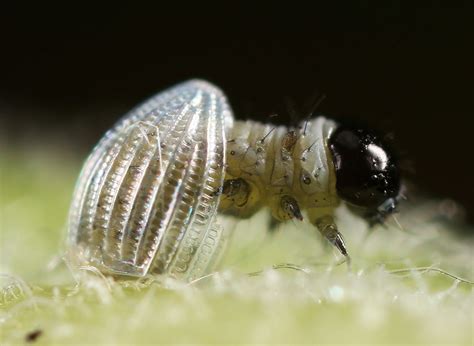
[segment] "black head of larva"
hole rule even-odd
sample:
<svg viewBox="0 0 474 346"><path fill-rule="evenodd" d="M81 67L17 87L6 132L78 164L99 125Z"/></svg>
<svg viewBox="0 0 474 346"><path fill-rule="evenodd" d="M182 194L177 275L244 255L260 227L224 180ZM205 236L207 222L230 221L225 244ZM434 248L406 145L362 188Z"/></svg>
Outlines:
<svg viewBox="0 0 474 346"><path fill-rule="evenodd" d="M369 220L371 224L382 222L385 216L393 212L396 208L400 191L400 170L396 159L388 146L375 135L365 129L340 126L331 134L328 143L334 162L336 178L336 187L339 197L354 206L364 210L364 214Z"/></svg>

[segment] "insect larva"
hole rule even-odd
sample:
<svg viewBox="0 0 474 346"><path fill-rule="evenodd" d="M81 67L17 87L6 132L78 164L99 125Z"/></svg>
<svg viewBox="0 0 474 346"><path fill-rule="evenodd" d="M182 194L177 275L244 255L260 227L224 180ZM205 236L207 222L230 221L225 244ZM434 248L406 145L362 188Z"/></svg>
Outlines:
<svg viewBox="0 0 474 346"><path fill-rule="evenodd" d="M217 262L224 246L227 232L216 223L216 216L219 211L247 218L262 207L269 207L275 220L303 219L304 214L339 251L348 258L346 246L333 218L333 211L342 200L364 211L366 216L378 220L394 210L398 200L400 182L397 163L378 138L364 130L345 127L323 117L313 119L294 129L263 124L251 121L235 121L224 94L216 87L205 81L191 79L153 97L127 114L105 134L86 162L78 181L71 208L69 226L69 245L82 253L83 258L107 273L139 277L151 274L166 274L189 280L209 272Z"/></svg>

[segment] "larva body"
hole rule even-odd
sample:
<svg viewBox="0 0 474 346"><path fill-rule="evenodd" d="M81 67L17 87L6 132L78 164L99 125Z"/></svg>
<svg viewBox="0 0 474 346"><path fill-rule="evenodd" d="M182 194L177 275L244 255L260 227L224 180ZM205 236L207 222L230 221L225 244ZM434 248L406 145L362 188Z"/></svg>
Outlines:
<svg viewBox="0 0 474 346"><path fill-rule="evenodd" d="M340 202L335 189L334 171L327 145L327 140L337 123L323 117L318 117L302 124L306 130L305 135L300 135L284 126L277 127L270 124L263 124L252 121L236 121L232 129L228 132L226 170L226 182L230 179L241 179L248 184L251 192L246 203L233 201L224 194L221 201L221 210L232 212L241 216L249 216L263 206L271 208L273 217L280 222L290 219L295 216L288 213L282 205L284 195L296 200L301 210L307 210L333 208Z"/></svg>
<svg viewBox="0 0 474 346"><path fill-rule="evenodd" d="M302 219L302 210L306 210L310 220L328 240L347 256L345 245L332 217L333 210L340 201L337 179L344 166L336 164L339 155L345 156L347 134L332 135L339 127L333 121L320 117L304 123L296 130L253 122L234 121L231 110L224 95L219 89L205 81L192 80L176 86L153 97L124 116L101 140L85 163L76 187L70 213L68 242L72 252L79 253L81 261L86 261L109 274L140 277L148 275L167 274L177 278L192 280L212 270L222 252L229 231L220 227L216 222L218 212L230 213L243 217L249 216L262 207L270 207L275 219L281 221L293 218ZM394 192L392 188L390 196L383 194L385 211Z"/></svg>

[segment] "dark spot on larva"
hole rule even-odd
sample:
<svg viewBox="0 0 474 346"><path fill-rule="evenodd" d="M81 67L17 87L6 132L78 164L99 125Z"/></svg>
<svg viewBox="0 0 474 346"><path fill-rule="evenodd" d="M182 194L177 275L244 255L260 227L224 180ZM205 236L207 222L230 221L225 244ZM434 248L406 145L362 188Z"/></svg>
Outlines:
<svg viewBox="0 0 474 346"><path fill-rule="evenodd" d="M288 132L287 132L283 138L282 141L282 149L287 150L285 151L291 152L293 149L298 139L298 137L296 131L292 130Z"/></svg>
<svg viewBox="0 0 474 346"><path fill-rule="evenodd" d="M231 150L230 153L230 155L235 155L235 151L233 150Z"/></svg>
<svg viewBox="0 0 474 346"><path fill-rule="evenodd" d="M303 183L307 185L311 184L311 179L308 175L304 175L303 178Z"/></svg>
<svg viewBox="0 0 474 346"><path fill-rule="evenodd" d="M37 341L39 337L43 334L43 331L41 329L37 329L30 332L25 335L25 341L28 343L32 343Z"/></svg>
<svg viewBox="0 0 474 346"><path fill-rule="evenodd" d="M306 161L306 157L302 157L301 160L301 161L305 162Z"/></svg>
<svg viewBox="0 0 474 346"><path fill-rule="evenodd" d="M256 151L258 152L256 153L261 153L263 149L260 147L258 147Z"/></svg>

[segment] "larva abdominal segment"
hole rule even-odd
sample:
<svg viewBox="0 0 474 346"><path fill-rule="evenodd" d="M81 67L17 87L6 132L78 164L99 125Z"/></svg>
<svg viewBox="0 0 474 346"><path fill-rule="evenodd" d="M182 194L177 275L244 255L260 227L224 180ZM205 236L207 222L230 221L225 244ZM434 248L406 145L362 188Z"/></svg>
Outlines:
<svg viewBox="0 0 474 346"><path fill-rule="evenodd" d="M252 188L252 192L255 196L250 195L248 204L241 206L232 204L224 196L220 208L244 216L248 216L255 212L258 206L266 205L272 208L273 216L280 221L288 219L279 206L281 197L288 194L298 201L300 207L304 209L330 207L335 207L338 203L334 185L334 174L331 170L331 164L327 148L326 141L336 124L330 120L320 117L307 123L307 133L303 136L299 134L290 149L283 144L288 142L287 135L292 132L284 126L274 127L251 121L236 121L234 127L229 131L228 138L226 180L233 179L244 179Z"/></svg>
<svg viewBox="0 0 474 346"><path fill-rule="evenodd" d="M71 252L79 253L81 259L110 274L140 277L147 275L166 274L186 280L192 280L212 270L224 250L228 232L216 223L217 212L232 213L245 218L264 206L271 208L273 217L281 221L303 217L301 212L307 210L310 221L335 245L338 236L342 240L332 219L332 211L339 202L335 189L334 173L326 140L337 124L322 117L307 122L305 132L248 121L234 121L226 98L219 89L205 81L190 80L153 97L124 116L101 140L85 163L76 187L70 213L68 240Z"/></svg>

